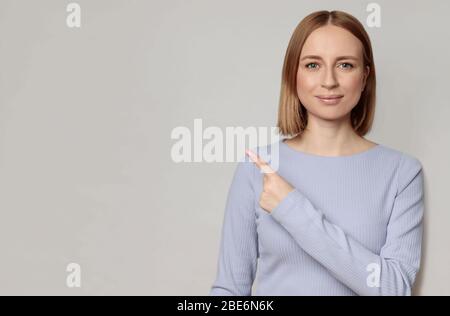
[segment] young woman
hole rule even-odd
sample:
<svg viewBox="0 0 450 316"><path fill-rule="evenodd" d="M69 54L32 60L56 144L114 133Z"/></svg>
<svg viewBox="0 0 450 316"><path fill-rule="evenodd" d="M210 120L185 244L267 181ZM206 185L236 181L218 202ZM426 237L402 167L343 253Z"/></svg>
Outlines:
<svg viewBox="0 0 450 316"><path fill-rule="evenodd" d="M423 199L423 175L421 163L413 156L365 139L364 135L370 130L374 118L375 98L375 68L370 40L361 23L351 15L340 11L320 11L311 14L302 20L293 33L286 53L283 70L278 122L278 127L283 136L293 136L279 141L279 169L275 172L268 163L252 151L246 151L252 161L239 162L229 191L223 225L216 279L209 295L251 295L257 273L255 295L410 295L420 264L424 206Z"/></svg>

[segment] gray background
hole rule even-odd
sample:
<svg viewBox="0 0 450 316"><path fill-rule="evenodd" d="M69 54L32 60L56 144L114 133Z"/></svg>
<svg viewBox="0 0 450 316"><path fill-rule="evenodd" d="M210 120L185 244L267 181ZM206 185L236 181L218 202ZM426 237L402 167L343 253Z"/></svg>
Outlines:
<svg viewBox="0 0 450 316"><path fill-rule="evenodd" d="M0 294L44 294L75 295L84 294L207 295L215 276L225 199L236 163L173 163L169 151L175 142L169 136L176 126L186 126L192 131L194 118L203 118L203 126L275 126L283 58L291 34L301 19L312 11L339 9L349 12L365 23L367 1L240 1L234 0L80 1L82 25L81 29L69 29L66 24L66 5L72 1L50 0L32 1L0 0ZM414 155L421 161L425 170L426 208L424 257L416 295L450 295L449 208L447 180L450 176L448 73L450 69L450 50L447 21L450 1L376 1L381 7L381 28L367 28L373 44L378 82L378 98L374 128L366 138ZM82 288L66 287L66 267L71 261L81 264Z"/></svg>

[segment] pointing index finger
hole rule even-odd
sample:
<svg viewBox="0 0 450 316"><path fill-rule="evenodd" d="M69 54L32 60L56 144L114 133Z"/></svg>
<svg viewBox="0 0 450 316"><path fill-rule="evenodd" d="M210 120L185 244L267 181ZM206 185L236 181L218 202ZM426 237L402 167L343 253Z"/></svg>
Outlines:
<svg viewBox="0 0 450 316"><path fill-rule="evenodd" d="M274 173L274 171L268 163L262 159L256 154L252 151L248 149L247 151L246 149L246 153L250 158L257 166L263 173L267 174Z"/></svg>

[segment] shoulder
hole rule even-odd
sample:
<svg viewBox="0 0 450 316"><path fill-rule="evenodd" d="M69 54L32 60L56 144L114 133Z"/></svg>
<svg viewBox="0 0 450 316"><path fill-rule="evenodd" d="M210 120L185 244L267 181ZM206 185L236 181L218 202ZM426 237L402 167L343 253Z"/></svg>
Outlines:
<svg viewBox="0 0 450 316"><path fill-rule="evenodd" d="M392 148L385 145L382 145L384 149L385 152L398 160L398 164L399 168L407 169L403 171L406 171L412 169L416 170L418 169L422 169L422 165L419 159L413 155L409 153Z"/></svg>
<svg viewBox="0 0 450 316"><path fill-rule="evenodd" d="M397 164L400 169L400 167L405 168L403 167L410 168L422 168L422 165L419 159L413 155L409 153L393 148L383 144L380 144L381 148L382 146L382 151L384 155L397 161Z"/></svg>
<svg viewBox="0 0 450 316"><path fill-rule="evenodd" d="M383 145L382 145L385 153L395 159L397 168L396 167L398 192L400 192L404 189L415 180L415 182L423 182L423 167L421 161L417 157L410 153L402 151Z"/></svg>

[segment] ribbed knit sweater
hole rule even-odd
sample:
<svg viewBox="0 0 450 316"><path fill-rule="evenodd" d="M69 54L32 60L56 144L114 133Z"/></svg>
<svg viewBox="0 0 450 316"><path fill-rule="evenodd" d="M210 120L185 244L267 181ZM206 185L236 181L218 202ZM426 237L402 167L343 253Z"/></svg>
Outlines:
<svg viewBox="0 0 450 316"><path fill-rule="evenodd" d="M210 295L271 295L275 296L290 295L410 295L420 265L424 207L423 196L423 174L421 162L413 156L380 144L365 151L347 156L321 156L298 151L281 140L267 146L256 147L253 151L273 166L270 156L277 150L279 154L277 173L295 188L269 213L258 204L263 187L263 175L257 166L246 157L238 162L228 193L223 220L216 278L210 290ZM256 289L252 294L253 285Z"/></svg>

